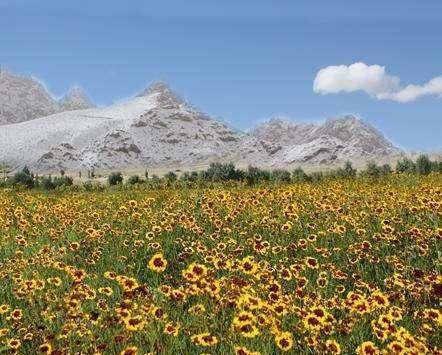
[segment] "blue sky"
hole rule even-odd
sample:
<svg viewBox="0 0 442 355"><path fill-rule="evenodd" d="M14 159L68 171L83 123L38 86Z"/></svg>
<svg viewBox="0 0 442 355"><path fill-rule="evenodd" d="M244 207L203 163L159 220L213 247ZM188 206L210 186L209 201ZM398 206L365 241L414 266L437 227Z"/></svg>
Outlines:
<svg viewBox="0 0 442 355"><path fill-rule="evenodd" d="M442 149L442 98L435 95L425 95L409 102L382 100L362 91L322 94L313 92L313 82L319 70L334 65L350 65L356 62L384 66L388 75L400 77L402 88L409 84L423 85L432 79L442 75L442 0L415 1L403 0L366 1L222 0L102 1L0 0L0 65L14 72L34 75L42 80L54 95L60 96L74 85L81 85L96 103L105 105L142 90L148 83L158 79L166 81L184 97L211 115L224 119L236 127L245 130L272 116L283 115L295 121L323 120L328 117L349 113L356 114L378 127L395 143L404 148L431 150Z"/></svg>

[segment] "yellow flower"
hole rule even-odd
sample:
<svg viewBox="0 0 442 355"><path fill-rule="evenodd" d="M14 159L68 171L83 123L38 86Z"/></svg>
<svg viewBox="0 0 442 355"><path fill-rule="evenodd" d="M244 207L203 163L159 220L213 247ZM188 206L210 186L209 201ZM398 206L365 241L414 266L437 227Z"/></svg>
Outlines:
<svg viewBox="0 0 442 355"><path fill-rule="evenodd" d="M150 269L156 272L160 272L158 273L164 272L167 266L167 261L164 257L162 253L156 253L150 260L148 264Z"/></svg>
<svg viewBox="0 0 442 355"><path fill-rule="evenodd" d="M138 348L134 346L130 346L132 347L129 347L125 349L120 352L120 355L137 355L138 353Z"/></svg>
<svg viewBox="0 0 442 355"><path fill-rule="evenodd" d="M50 354L52 352L52 348L51 344L47 343L44 343L39 346L39 350L41 353Z"/></svg>
<svg viewBox="0 0 442 355"><path fill-rule="evenodd" d="M293 333L285 331L287 332L281 332L278 334L277 334L275 338L275 342L279 348L283 351L287 351L291 349L293 346L293 339L292 334Z"/></svg>
<svg viewBox="0 0 442 355"><path fill-rule="evenodd" d="M20 347L21 343L19 339L11 338L13 339L10 339L7 343L8 347L11 349L16 350Z"/></svg>
<svg viewBox="0 0 442 355"><path fill-rule="evenodd" d="M123 319L126 329L130 331L139 331L143 329L146 323L141 316L137 315L139 316L131 316L124 318Z"/></svg>
<svg viewBox="0 0 442 355"><path fill-rule="evenodd" d="M204 333L200 334L194 335L191 337L192 343L193 341L196 345L205 346L213 346L217 344L219 342L218 341L217 337L212 335L209 333Z"/></svg>
<svg viewBox="0 0 442 355"><path fill-rule="evenodd" d="M179 326L171 322L170 322L166 324L164 328L164 333L170 335L174 336L176 337L178 335L179 331Z"/></svg>
<svg viewBox="0 0 442 355"><path fill-rule="evenodd" d="M331 354L341 354L341 348L339 344L334 340L329 339L329 340L326 341L326 345L327 351Z"/></svg>
<svg viewBox="0 0 442 355"><path fill-rule="evenodd" d="M364 342L357 347L356 352L357 355L379 355L380 353L380 351L373 342L369 341L365 341L367 342Z"/></svg>

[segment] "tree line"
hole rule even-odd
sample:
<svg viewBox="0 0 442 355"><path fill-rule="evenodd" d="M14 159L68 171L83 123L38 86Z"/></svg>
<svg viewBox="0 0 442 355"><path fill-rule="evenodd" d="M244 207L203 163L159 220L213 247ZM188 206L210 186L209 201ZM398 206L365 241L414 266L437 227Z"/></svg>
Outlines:
<svg viewBox="0 0 442 355"><path fill-rule="evenodd" d="M147 169L143 177L134 175L124 178L122 172L114 172L108 175L107 182L108 186L147 184L153 187L176 185L182 184L188 186L210 183L231 182L240 182L250 186L265 182L284 183L319 182L325 179L346 179L360 177L375 179L395 173L426 175L433 172L442 173L442 161L431 161L427 155L421 155L414 161L408 158L397 161L396 165L393 169L389 164L378 165L374 162L369 162L365 168L361 170L354 168L350 162L346 162L342 167L325 171L306 172L301 168L297 168L291 171L287 169L275 169L271 170L250 166L246 169L237 168L233 163L212 163L207 169L200 171L186 171L179 175L172 171L161 177L155 175L149 176ZM29 189L36 188L44 190L50 190L68 187L74 184L73 179L62 171L59 176L38 176L25 167L20 171L11 176L6 176L4 168L0 165L0 172L3 176L0 186L5 187L12 187L21 186ZM91 180L82 183L82 187L87 190L104 188L104 184L98 184Z"/></svg>

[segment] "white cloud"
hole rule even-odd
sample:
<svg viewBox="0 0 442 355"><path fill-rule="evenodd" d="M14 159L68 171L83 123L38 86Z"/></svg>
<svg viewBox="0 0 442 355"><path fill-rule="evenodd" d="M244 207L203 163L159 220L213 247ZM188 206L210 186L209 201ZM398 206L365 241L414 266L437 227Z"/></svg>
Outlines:
<svg viewBox="0 0 442 355"><path fill-rule="evenodd" d="M413 101L423 96L432 95L437 95L442 98L442 76L437 77L422 85L411 85L401 88L399 78L388 74L383 66L375 65L368 65L361 62L349 65L329 66L318 71L314 81L313 88L314 92L322 94L334 94L342 92L350 92L361 91L365 92L371 96L381 100L391 100L403 103Z"/></svg>

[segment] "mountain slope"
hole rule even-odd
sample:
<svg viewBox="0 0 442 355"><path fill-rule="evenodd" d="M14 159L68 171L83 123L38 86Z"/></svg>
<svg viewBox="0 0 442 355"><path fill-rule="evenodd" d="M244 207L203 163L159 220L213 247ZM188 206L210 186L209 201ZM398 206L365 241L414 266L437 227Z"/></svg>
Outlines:
<svg viewBox="0 0 442 355"><path fill-rule="evenodd" d="M166 86L155 85L147 92L131 100L105 108L81 110L65 112L34 120L17 124L3 126L0 132L0 140L4 141L6 149L1 153L0 160L5 160L17 166L26 164L40 171L53 171L61 168L68 169L115 169L134 168L150 166L189 165L221 159L235 151L235 147L241 138L240 134L221 123L209 118L181 100Z"/></svg>
<svg viewBox="0 0 442 355"><path fill-rule="evenodd" d="M35 115L25 116L21 111L7 121L16 122L26 116L29 120L3 125L0 130L0 159L18 168L27 165L36 171L47 172L65 170L102 169L106 170L125 169L137 169L149 167L177 167L188 168L217 161L232 161L242 165L252 165L264 167L284 167L326 165L340 164L347 160L354 161L381 160L400 155L401 151L395 147L376 129L358 118L351 116L330 119L321 124L295 123L278 118L262 124L246 134L239 132L199 111L161 82L155 83L134 98L103 108L90 108L91 102L81 90L74 90L58 103L52 102L50 97L44 95L44 88L21 78L11 91L13 95L27 98L19 102L32 107L34 100L42 100L41 104L47 110L37 110L38 115L47 112L58 112L41 118L34 118ZM29 89L38 93L27 96L21 93Z"/></svg>
<svg viewBox="0 0 442 355"><path fill-rule="evenodd" d="M3 125L23 122L51 115L59 112L83 109L93 108L94 106L85 93L80 88L73 88L61 99L57 101L50 95L42 84L34 78L16 75L0 69L0 125Z"/></svg>
<svg viewBox="0 0 442 355"><path fill-rule="evenodd" d="M24 77L12 74L0 69L0 125L21 122L34 119L39 117L43 117L60 111L58 104L47 92L43 85L33 79L28 77Z"/></svg>
<svg viewBox="0 0 442 355"><path fill-rule="evenodd" d="M78 87L74 87L62 98L58 102L61 111L67 111L94 108L95 106L91 101L86 94L82 89Z"/></svg>
<svg viewBox="0 0 442 355"><path fill-rule="evenodd" d="M347 116L329 119L321 124L301 124L293 123L279 119L273 119L252 130L250 134L266 145L272 146L274 150L270 165L275 166L286 166L295 164L313 164L318 165L342 163L346 160L354 161L376 159L386 159L393 156L398 156L403 153L391 144L380 132L370 125L354 116Z"/></svg>

